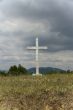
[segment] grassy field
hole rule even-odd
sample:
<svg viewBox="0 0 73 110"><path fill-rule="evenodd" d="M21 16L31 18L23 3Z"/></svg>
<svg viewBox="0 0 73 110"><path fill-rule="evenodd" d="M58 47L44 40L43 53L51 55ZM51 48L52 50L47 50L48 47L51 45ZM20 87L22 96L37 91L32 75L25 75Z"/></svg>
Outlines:
<svg viewBox="0 0 73 110"><path fill-rule="evenodd" d="M44 76L40 77L26 76L8 76L4 77L0 76L0 110L73 110L73 74L53 74Z"/></svg>

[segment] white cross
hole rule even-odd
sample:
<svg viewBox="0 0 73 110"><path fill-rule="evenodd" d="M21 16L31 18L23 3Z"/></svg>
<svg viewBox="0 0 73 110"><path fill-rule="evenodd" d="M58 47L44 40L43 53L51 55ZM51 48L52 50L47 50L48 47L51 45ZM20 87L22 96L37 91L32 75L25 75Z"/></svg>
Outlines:
<svg viewBox="0 0 73 110"><path fill-rule="evenodd" d="M36 50L36 74L32 74L35 75L41 75L39 72L39 56L38 58L39 54L39 50L45 49L43 50L48 49L46 46L42 47L40 47L38 42L38 38L36 38L36 46L32 47L27 47L28 50Z"/></svg>

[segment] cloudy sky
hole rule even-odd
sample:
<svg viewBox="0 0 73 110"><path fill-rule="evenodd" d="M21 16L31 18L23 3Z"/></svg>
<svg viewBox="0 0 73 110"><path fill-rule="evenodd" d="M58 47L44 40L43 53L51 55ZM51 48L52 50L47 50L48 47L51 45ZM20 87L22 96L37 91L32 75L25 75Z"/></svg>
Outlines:
<svg viewBox="0 0 73 110"><path fill-rule="evenodd" d="M35 57L35 52L33 51L29 51L26 49L28 45L29 46L34 46L35 44L35 38L38 37L39 39L39 45L47 46L49 50L45 51L40 51L39 57L40 57L39 63L40 61L40 66L48 66L57 67L65 69L69 69L69 68L73 70L73 0L0 0L0 69L7 69L11 66L9 65L17 64L21 64L27 68L35 66L35 61L34 63Z"/></svg>

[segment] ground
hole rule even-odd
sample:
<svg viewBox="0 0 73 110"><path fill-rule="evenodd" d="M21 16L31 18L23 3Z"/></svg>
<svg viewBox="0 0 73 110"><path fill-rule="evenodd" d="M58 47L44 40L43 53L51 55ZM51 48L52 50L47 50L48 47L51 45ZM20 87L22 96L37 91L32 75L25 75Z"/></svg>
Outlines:
<svg viewBox="0 0 73 110"><path fill-rule="evenodd" d="M30 76L5 76L7 77L0 76L0 110L73 110L73 74L69 74L71 73L67 74L53 74L36 77Z"/></svg>

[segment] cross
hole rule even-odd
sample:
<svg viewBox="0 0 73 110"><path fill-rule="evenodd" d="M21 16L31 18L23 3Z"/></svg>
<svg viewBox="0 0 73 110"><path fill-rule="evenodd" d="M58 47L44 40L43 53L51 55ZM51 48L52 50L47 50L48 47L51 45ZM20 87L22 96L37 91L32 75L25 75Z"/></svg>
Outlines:
<svg viewBox="0 0 73 110"><path fill-rule="evenodd" d="M37 37L36 39L36 46L28 47L26 48L29 50L36 50L36 74L32 74L35 75L41 75L39 72L39 50L43 50L44 48L44 50L48 49L46 46L42 47L44 46L39 46L38 39Z"/></svg>

